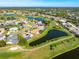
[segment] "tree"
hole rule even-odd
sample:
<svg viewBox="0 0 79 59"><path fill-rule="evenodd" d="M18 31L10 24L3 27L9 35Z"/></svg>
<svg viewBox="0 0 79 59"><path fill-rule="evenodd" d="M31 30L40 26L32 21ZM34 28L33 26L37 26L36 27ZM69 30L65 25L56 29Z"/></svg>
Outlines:
<svg viewBox="0 0 79 59"><path fill-rule="evenodd" d="M11 20L15 20L16 18L15 17L11 17Z"/></svg>
<svg viewBox="0 0 79 59"><path fill-rule="evenodd" d="M49 20L47 20L43 22L47 25L49 25L51 21Z"/></svg>
<svg viewBox="0 0 79 59"><path fill-rule="evenodd" d="M50 45L50 50L53 50L52 45Z"/></svg>
<svg viewBox="0 0 79 59"><path fill-rule="evenodd" d="M18 35L19 43L18 44L22 46L27 46L27 40L20 35Z"/></svg>
<svg viewBox="0 0 79 59"><path fill-rule="evenodd" d="M1 16L0 18L1 20L5 20L5 17Z"/></svg>
<svg viewBox="0 0 79 59"><path fill-rule="evenodd" d="M11 18L9 17L7 17L7 20L11 20Z"/></svg>

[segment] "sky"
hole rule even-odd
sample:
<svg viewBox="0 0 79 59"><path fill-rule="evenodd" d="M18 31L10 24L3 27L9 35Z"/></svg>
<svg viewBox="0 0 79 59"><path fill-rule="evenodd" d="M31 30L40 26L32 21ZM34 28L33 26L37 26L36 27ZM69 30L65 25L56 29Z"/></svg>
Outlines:
<svg viewBox="0 0 79 59"><path fill-rule="evenodd" d="M0 7L79 7L79 0L0 0Z"/></svg>

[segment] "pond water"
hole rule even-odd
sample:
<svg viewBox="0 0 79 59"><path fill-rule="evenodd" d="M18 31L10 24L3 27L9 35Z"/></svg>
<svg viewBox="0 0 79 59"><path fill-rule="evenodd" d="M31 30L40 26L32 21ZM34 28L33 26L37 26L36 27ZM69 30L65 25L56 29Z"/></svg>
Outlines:
<svg viewBox="0 0 79 59"><path fill-rule="evenodd" d="M44 22L45 18L40 18L42 17L37 18L39 17L36 18L31 16L27 16L28 19L31 20L35 20Z"/></svg>
<svg viewBox="0 0 79 59"><path fill-rule="evenodd" d="M50 30L48 33L48 34L41 38L35 41L30 43L30 46L34 46L42 43L47 41L48 40L49 40L63 36L67 36L68 34L62 31L56 30Z"/></svg>
<svg viewBox="0 0 79 59"><path fill-rule="evenodd" d="M16 16L16 14L4 14L4 16Z"/></svg>
<svg viewBox="0 0 79 59"><path fill-rule="evenodd" d="M66 53L60 55L52 59L79 59L79 48L76 49L71 51L70 51Z"/></svg>

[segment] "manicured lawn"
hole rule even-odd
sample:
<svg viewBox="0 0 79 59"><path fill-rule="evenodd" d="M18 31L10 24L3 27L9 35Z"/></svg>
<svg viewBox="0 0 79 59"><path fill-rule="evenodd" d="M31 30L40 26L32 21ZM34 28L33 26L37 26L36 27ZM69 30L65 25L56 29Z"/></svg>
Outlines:
<svg viewBox="0 0 79 59"><path fill-rule="evenodd" d="M76 39L74 38L71 38L67 40L71 40L68 42L63 40L63 43L62 42L62 41L61 41L54 43L51 44L53 49L51 51L50 49L50 45L48 45L35 51L30 52L30 54L29 54L27 59L50 59L56 56L71 50L74 48L77 48L77 46L79 42L79 41L76 37ZM73 40L75 39L75 41Z"/></svg>
<svg viewBox="0 0 79 59"><path fill-rule="evenodd" d="M4 51L0 51L0 59L20 59L21 53L22 52L10 52Z"/></svg>
<svg viewBox="0 0 79 59"><path fill-rule="evenodd" d="M53 42L50 44L36 50L30 51L28 51L24 50L26 51L16 52L18 51L13 52L9 52L3 51L5 52L0 52L0 58L3 59L50 59L56 56L71 50L74 48L77 48L79 45L78 46L79 42L78 38L76 38L72 37L74 38L64 39L66 40L61 40ZM52 49L50 49L50 45L52 45Z"/></svg>

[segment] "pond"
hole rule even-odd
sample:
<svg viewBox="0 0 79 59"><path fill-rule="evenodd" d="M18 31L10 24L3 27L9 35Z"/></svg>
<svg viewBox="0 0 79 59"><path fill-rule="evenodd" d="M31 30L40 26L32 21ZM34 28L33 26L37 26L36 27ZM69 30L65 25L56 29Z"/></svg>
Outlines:
<svg viewBox="0 0 79 59"><path fill-rule="evenodd" d="M70 51L66 53L60 55L52 59L79 59L79 48L76 49L71 51Z"/></svg>
<svg viewBox="0 0 79 59"><path fill-rule="evenodd" d="M45 18L41 17L38 18L37 16L36 18L31 16L27 16L28 19L31 20L35 20L44 22Z"/></svg>
<svg viewBox="0 0 79 59"><path fill-rule="evenodd" d="M16 16L16 14L4 14L4 16Z"/></svg>
<svg viewBox="0 0 79 59"><path fill-rule="evenodd" d="M50 30L48 33L48 34L41 38L35 41L30 43L30 46L34 46L42 43L47 41L48 40L49 40L63 36L67 36L68 34L62 31L56 30Z"/></svg>

